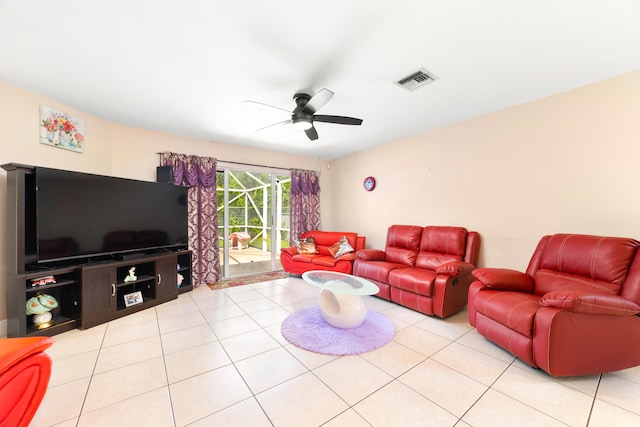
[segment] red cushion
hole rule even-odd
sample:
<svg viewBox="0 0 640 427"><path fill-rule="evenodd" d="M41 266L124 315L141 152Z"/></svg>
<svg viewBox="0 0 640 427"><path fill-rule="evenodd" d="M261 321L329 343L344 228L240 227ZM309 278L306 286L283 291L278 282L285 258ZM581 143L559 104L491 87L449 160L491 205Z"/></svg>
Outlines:
<svg viewBox="0 0 640 427"><path fill-rule="evenodd" d="M461 227L435 226L429 226L424 228L422 235L420 246L420 253L416 261L416 267L434 270L441 264L452 261L461 261L465 253L467 230Z"/></svg>
<svg viewBox="0 0 640 427"><path fill-rule="evenodd" d="M357 258L354 264L353 274L366 279L370 279L387 284L389 283L389 273L395 269L402 269L406 268L406 265L392 263L381 261L373 261L363 262L358 259Z"/></svg>
<svg viewBox="0 0 640 427"><path fill-rule="evenodd" d="M405 225L393 225L388 228L385 250L390 247L397 247L418 250L420 244L423 228L419 226Z"/></svg>
<svg viewBox="0 0 640 427"><path fill-rule="evenodd" d="M400 264L407 267L414 267L417 255L417 250L403 248L391 247L387 247L385 253L386 251L386 261L393 263Z"/></svg>
<svg viewBox="0 0 640 427"><path fill-rule="evenodd" d="M422 234L420 249L421 251L448 254L460 257L464 256L466 245L466 237L468 232L466 228L461 227L441 226L426 226Z"/></svg>
<svg viewBox="0 0 640 427"><path fill-rule="evenodd" d="M312 261L313 257L317 256L316 255L306 254L296 254L291 257L292 260L296 262L309 263L313 262Z"/></svg>
<svg viewBox="0 0 640 427"><path fill-rule="evenodd" d="M392 270L389 274L389 284L393 287L406 290L421 295L428 296L432 296L432 289L436 276L435 271L409 268Z"/></svg>
<svg viewBox="0 0 640 427"><path fill-rule="evenodd" d="M335 265L336 261L332 256L317 256L313 258L312 257L311 261L313 264L326 266L331 267Z"/></svg>
<svg viewBox="0 0 640 427"><path fill-rule="evenodd" d="M474 305L476 312L485 316L509 328L516 331L520 334L529 338L533 338L533 323L536 313L540 307L540 299L537 295L520 292L486 290L478 293L474 301Z"/></svg>
<svg viewBox="0 0 640 427"><path fill-rule="evenodd" d="M415 264L415 268L419 268L432 270L436 270L440 265L451 262L461 261L462 257L449 254L429 252L421 251L417 256Z"/></svg>
<svg viewBox="0 0 640 427"><path fill-rule="evenodd" d="M597 282L606 282L614 293L618 293L627 275L629 267L638 248L639 242L632 239L624 238L566 234L558 234L551 236L540 259L540 269L553 271L592 279ZM545 288L535 292L542 294L555 290L543 282L539 284Z"/></svg>
<svg viewBox="0 0 640 427"><path fill-rule="evenodd" d="M418 226L402 225L394 225L388 228L385 249L386 257L386 261L412 267L414 266L419 246L423 228Z"/></svg>

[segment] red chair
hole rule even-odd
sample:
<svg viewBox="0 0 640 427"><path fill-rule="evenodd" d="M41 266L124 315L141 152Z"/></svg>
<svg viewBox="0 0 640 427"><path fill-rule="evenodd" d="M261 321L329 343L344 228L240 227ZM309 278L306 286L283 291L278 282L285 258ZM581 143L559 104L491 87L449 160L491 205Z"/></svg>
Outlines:
<svg viewBox="0 0 640 427"><path fill-rule="evenodd" d="M533 367L539 368L554 376L568 376L589 375L614 371L640 365L640 268L639 242L634 239L568 234L558 234L543 237L536 248L525 273L507 269L484 268L473 270L474 281L469 290L468 313L470 323L482 335Z"/></svg>
<svg viewBox="0 0 640 427"><path fill-rule="evenodd" d="M20 338L0 339L0 427L15 427L28 426L36 412L45 394L50 379L52 362L50 357L44 351L55 342L49 337L31 337L27 338Z"/></svg>

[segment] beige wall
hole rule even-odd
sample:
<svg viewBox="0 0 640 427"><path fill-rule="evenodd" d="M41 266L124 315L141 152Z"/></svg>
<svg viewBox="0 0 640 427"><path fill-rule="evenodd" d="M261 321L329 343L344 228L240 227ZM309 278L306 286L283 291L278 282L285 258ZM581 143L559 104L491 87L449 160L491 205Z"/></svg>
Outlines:
<svg viewBox="0 0 640 427"><path fill-rule="evenodd" d="M368 236L367 247L384 247L387 226L392 224L461 225L480 232L483 238L480 265L524 269L540 237L545 234L561 232L589 233L640 238L640 70L632 73L429 132L336 160L332 164L331 218L334 223ZM377 188L369 193L362 189L362 180L371 174L377 179Z"/></svg>
<svg viewBox="0 0 640 427"><path fill-rule="evenodd" d="M313 158L297 156L183 137L110 123L68 106L0 82L0 128L3 134L0 164L14 162L151 181L155 181L155 169L159 162L158 152L169 151L213 157L227 161L265 165L289 169L293 167L321 171L320 183L322 190L322 213L323 227L332 228L328 217L329 201L329 190L328 171L325 167L325 163ZM39 143L39 105L55 108L85 120L85 136L84 153L81 154L45 145ZM6 335L6 283L4 279L6 272L6 233L4 225L6 220L6 172L0 168L0 242L0 296L0 336Z"/></svg>

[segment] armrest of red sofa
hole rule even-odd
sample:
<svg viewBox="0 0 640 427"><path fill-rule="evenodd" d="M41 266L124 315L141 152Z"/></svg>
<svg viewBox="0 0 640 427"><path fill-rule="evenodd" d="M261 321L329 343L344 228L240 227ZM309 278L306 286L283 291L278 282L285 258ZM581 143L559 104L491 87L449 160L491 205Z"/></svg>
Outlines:
<svg viewBox="0 0 640 427"><path fill-rule="evenodd" d="M295 255L299 252L297 252L297 248L295 246L291 246L289 247L281 248L281 255L290 256L290 257Z"/></svg>
<svg viewBox="0 0 640 427"><path fill-rule="evenodd" d="M532 293L534 286L533 278L526 274L515 270L495 268L482 268L473 270L472 274L474 278L488 288L496 290L507 290Z"/></svg>
<svg viewBox="0 0 640 427"><path fill-rule="evenodd" d="M364 249L356 251L356 257L364 261L386 261L386 255L384 251L377 249Z"/></svg>
<svg viewBox="0 0 640 427"><path fill-rule="evenodd" d="M475 269L475 265L465 262L448 262L437 267L436 274L441 274L449 276L456 276L471 273Z"/></svg>
<svg viewBox="0 0 640 427"><path fill-rule="evenodd" d="M336 262L341 261L354 261L356 258L356 253L354 252L349 252L351 253L344 254L336 258L335 257Z"/></svg>
<svg viewBox="0 0 640 427"><path fill-rule="evenodd" d="M595 294L590 291L565 290L550 292L544 295L541 300L541 305L549 307L559 308L568 311L580 313L615 315L633 315L640 314L640 305L619 295L603 294Z"/></svg>
<svg viewBox="0 0 640 427"><path fill-rule="evenodd" d="M443 318L455 313L467 304L468 296L468 290L473 278L471 274L474 270L475 266L467 262L461 261L451 261L440 265L436 269L436 276L432 292L433 308L433 314Z"/></svg>

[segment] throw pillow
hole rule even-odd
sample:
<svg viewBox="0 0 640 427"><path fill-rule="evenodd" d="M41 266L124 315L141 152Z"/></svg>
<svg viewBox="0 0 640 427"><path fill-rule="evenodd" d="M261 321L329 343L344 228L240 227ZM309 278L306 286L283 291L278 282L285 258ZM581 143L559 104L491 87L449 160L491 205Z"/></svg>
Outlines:
<svg viewBox="0 0 640 427"><path fill-rule="evenodd" d="M331 246L328 249L334 258L337 258L342 255L349 253L354 252L354 248L350 245L345 236L344 236Z"/></svg>
<svg viewBox="0 0 640 427"><path fill-rule="evenodd" d="M303 238L296 241L296 247L299 254L317 254L318 252L316 246L315 241L313 237L306 237L308 238Z"/></svg>

